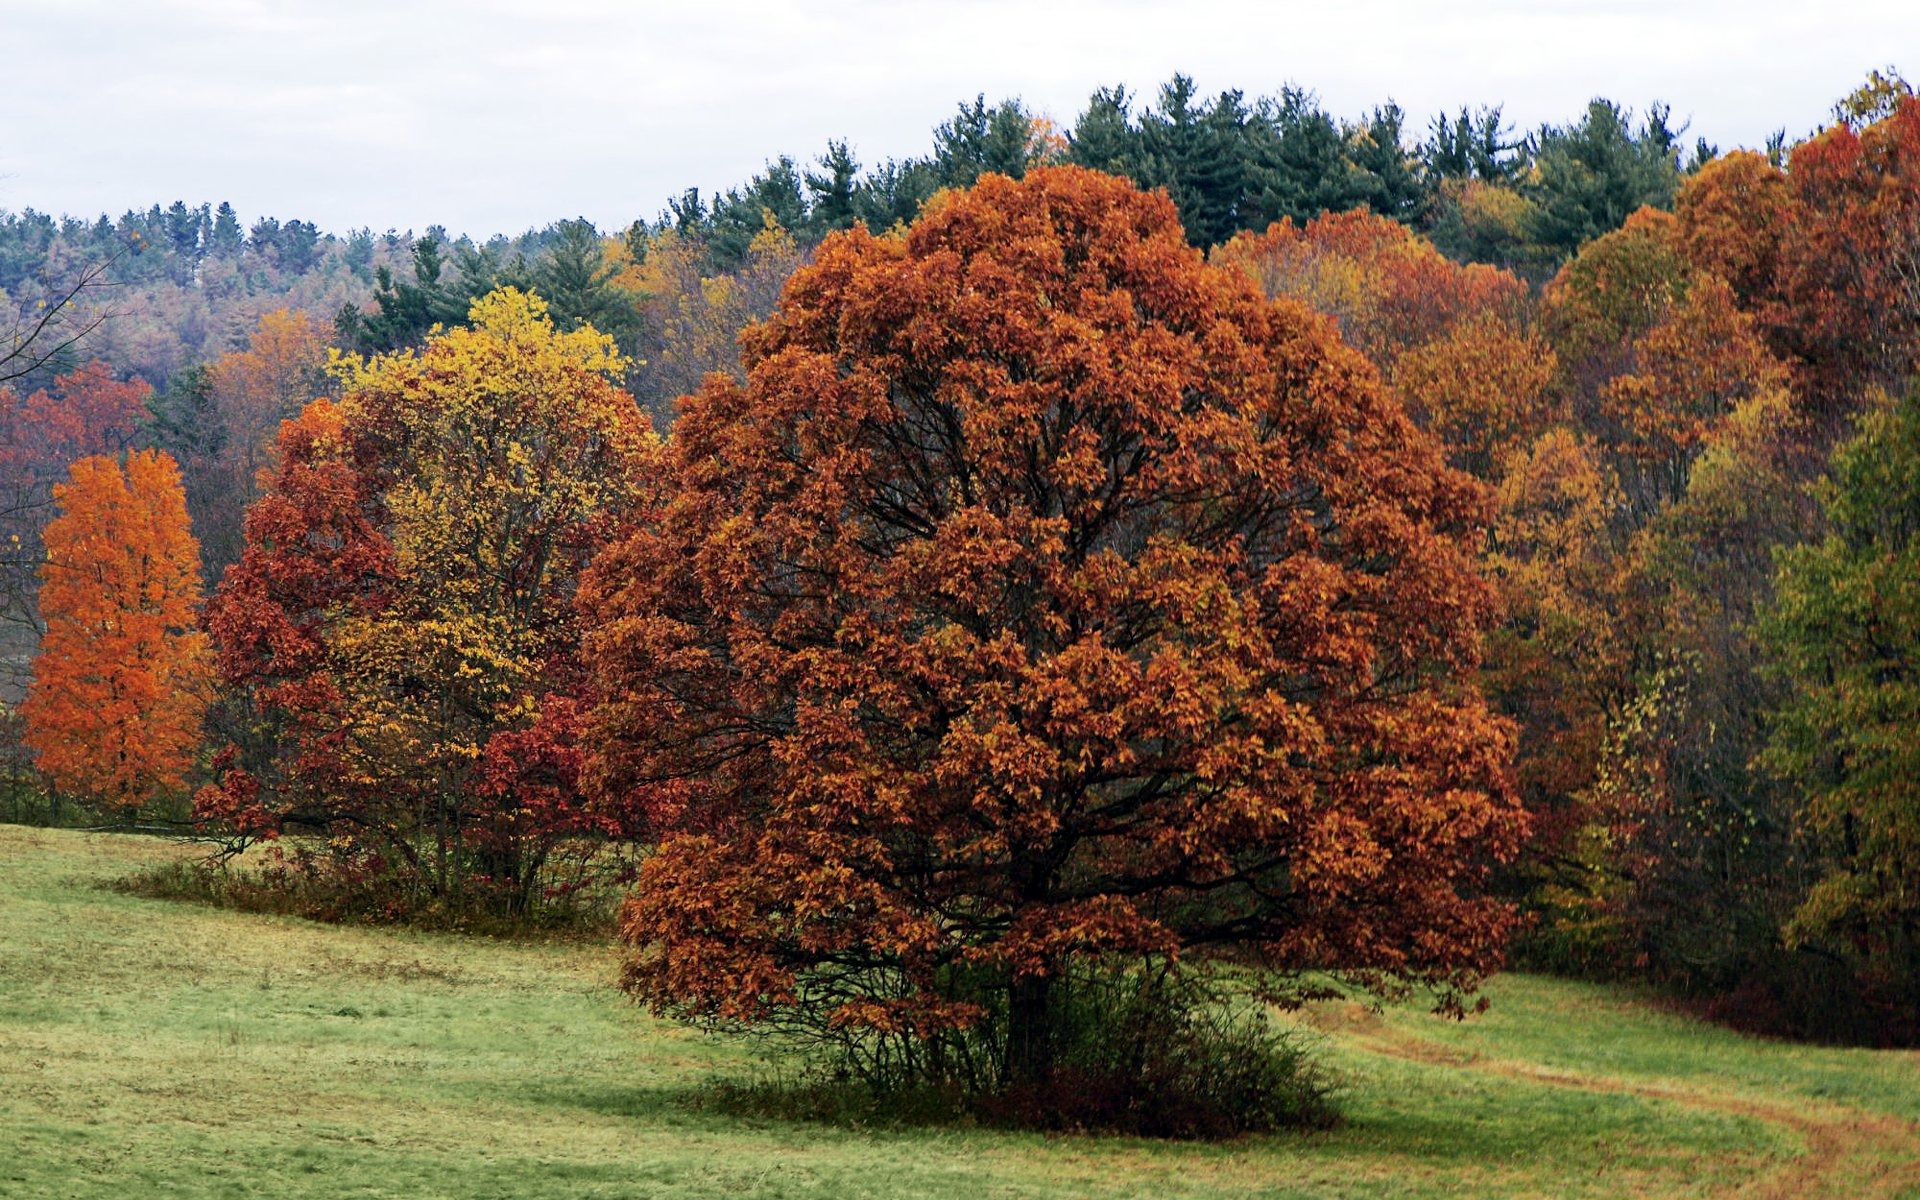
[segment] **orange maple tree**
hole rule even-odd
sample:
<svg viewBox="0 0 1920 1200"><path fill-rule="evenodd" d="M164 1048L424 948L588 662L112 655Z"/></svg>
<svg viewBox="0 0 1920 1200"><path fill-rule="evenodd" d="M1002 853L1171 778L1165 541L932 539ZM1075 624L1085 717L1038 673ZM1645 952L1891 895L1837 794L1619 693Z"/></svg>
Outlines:
<svg viewBox="0 0 1920 1200"><path fill-rule="evenodd" d="M306 404L327 392L328 330L303 311L279 309L262 315L245 348L226 353L207 366L207 382L222 444L205 491L207 501L202 532L214 574L238 558L243 546L243 513L263 492L263 479L274 465L277 433L282 422L296 416Z"/></svg>
<svg viewBox="0 0 1920 1200"><path fill-rule="evenodd" d="M162 790L182 788L196 746L207 698L207 648L196 624L200 593L197 546L189 530L179 470L169 455L151 450L129 454L124 468L112 457L93 456L72 464L70 481L53 488L60 514L46 527L40 603L46 625L24 709L27 745L37 753L39 766L60 789L120 808L137 807Z"/></svg>
<svg viewBox="0 0 1920 1200"><path fill-rule="evenodd" d="M1621 485L1635 528L1683 492L1688 472L1722 422L1744 401L1784 390L1788 376L1730 286L1721 277L1688 261L1689 232L1670 214L1643 207L1620 228L1589 243L1549 282L1543 297L1546 322L1558 346L1564 404L1576 422L1599 441Z"/></svg>
<svg viewBox="0 0 1920 1200"><path fill-rule="evenodd" d="M1376 364L1419 424L1442 440L1452 463L1488 480L1499 478L1504 460L1545 429L1553 419L1548 388L1555 367L1553 352L1532 329L1528 285L1511 272L1482 264L1456 264L1398 222L1361 210L1318 217L1301 227L1283 219L1261 234L1243 233L1213 251L1212 261L1245 271L1271 297L1293 297L1336 319L1344 339Z"/></svg>
<svg viewBox="0 0 1920 1200"><path fill-rule="evenodd" d="M644 804L661 839L623 913L628 988L659 1009L697 1018L791 1023L897 1043L908 1061L936 1064L986 1029L1006 1079L1045 1077L1059 1003L1076 962L1232 956L1286 997L1300 968L1326 968L1375 985L1422 980L1456 1006L1495 962L1511 913L1478 890L1486 864L1513 854L1525 823L1510 788L1511 734L1471 686L1471 669L1494 603L1473 562L1489 496L1444 459L1327 321L1204 262L1185 242L1171 201L1096 172L1056 167L942 196L902 235L835 234L791 281L773 318L746 334L747 383L716 375L684 401L669 451L674 485L630 535L600 556L583 587L594 681L587 776L603 802Z"/></svg>

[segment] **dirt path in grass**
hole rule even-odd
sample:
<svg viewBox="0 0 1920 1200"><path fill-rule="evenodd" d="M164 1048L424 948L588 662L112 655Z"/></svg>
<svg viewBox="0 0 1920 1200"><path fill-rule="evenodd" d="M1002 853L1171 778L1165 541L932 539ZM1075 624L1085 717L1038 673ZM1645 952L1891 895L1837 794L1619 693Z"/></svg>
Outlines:
<svg viewBox="0 0 1920 1200"><path fill-rule="evenodd" d="M1768 1172L1750 1179L1723 1194L1759 1200L1794 1200L1818 1197L1844 1197L1871 1200L1920 1197L1920 1126L1900 1119L1809 1099L1784 1102L1691 1087L1663 1085L1569 1071L1518 1060L1493 1058L1428 1041L1392 1027L1381 1016L1355 1003L1319 1008L1309 1019L1327 1032L1340 1034L1375 1053L1431 1065L1482 1072L1510 1079L1608 1094L1628 1094L1752 1119L1791 1129L1804 1140L1805 1150Z"/></svg>

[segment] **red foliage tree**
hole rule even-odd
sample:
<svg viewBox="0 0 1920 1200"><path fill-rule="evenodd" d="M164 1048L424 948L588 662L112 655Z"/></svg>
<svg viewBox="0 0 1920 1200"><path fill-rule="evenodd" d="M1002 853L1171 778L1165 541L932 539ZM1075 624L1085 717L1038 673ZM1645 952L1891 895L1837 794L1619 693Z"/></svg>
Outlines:
<svg viewBox="0 0 1920 1200"><path fill-rule="evenodd" d="M1683 491L1689 470L1718 426L1741 402L1784 389L1787 375L1726 282L1688 261L1685 228L1668 213L1643 207L1618 230L1591 241L1550 281L1543 298L1547 323L1557 343L1565 405L1577 423L1604 447L1627 501L1631 527L1637 528Z"/></svg>
<svg viewBox="0 0 1920 1200"><path fill-rule="evenodd" d="M1454 1006L1497 958L1510 913L1476 891L1486 862L1512 854L1524 823L1509 788L1510 734L1470 685L1476 647L1494 604L1472 561L1489 497L1442 456L1327 323L1291 302L1268 303L1240 274L1207 267L1185 243L1171 202L1095 172L1059 167L945 196L902 236L835 235L793 279L771 321L746 335L747 384L716 376L683 404L669 452L674 489L638 529L596 561L582 596L594 618L591 784L605 800L643 802L662 839L623 913L628 988L660 1009L703 1018L790 1021L938 1049L952 1031L998 1026L1007 1078L1044 1075L1064 975L1093 957L1227 956L1262 967L1276 995L1296 968L1344 969L1362 982L1426 981Z"/></svg>
<svg viewBox="0 0 1920 1200"><path fill-rule="evenodd" d="M1758 323L1774 352L1792 368L1797 402L1812 416L1823 445L1839 434L1871 386L1899 388L1920 362L1920 98L1896 89L1880 93L1871 110L1835 124L1795 147L1784 173L1753 154L1734 154L1707 167L1685 185L1676 204L1682 240L1693 263L1723 276Z"/></svg>
<svg viewBox="0 0 1920 1200"><path fill-rule="evenodd" d="M1843 122L1795 148L1787 174L1799 206L1798 219L1790 224L1775 305L1768 315L1789 358L1800 366L1801 389L1816 412L1830 416L1852 412L1866 385L1902 386L1920 360L1920 99L1907 94L1880 120L1860 128Z"/></svg>

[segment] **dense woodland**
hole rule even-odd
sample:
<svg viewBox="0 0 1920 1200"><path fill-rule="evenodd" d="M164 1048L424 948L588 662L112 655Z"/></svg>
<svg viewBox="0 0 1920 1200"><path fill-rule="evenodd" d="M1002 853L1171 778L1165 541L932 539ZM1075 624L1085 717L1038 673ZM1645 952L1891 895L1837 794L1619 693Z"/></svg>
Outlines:
<svg viewBox="0 0 1920 1200"><path fill-rule="evenodd" d="M332 919L546 921L621 887L628 989L663 1012L829 1044L868 1079L946 1084L1050 1111L1087 1089L1100 1021L1149 1011L1178 1046L1223 978L1285 1004L1329 990L1423 987L1456 1012L1502 963L1647 982L1746 1029L1831 1041L1914 1044L1920 1032L1920 102L1898 75L1875 73L1806 138L1725 152L1612 102L1526 133L1481 107L1412 131L1392 103L1343 121L1305 92L1097 91L1069 128L1008 101L962 103L925 157L864 167L841 141L710 196L692 188L622 232L567 220L514 239L348 233L181 202L96 220L0 215L0 286L17 318L0 374L0 610L13 650L2 816L188 829L230 853L270 843L276 863L248 883Z"/></svg>

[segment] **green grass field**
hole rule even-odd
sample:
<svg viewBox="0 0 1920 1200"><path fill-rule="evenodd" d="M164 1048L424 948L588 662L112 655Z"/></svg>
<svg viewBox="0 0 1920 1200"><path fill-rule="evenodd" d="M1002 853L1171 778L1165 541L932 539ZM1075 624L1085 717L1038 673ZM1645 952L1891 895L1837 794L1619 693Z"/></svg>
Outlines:
<svg viewBox="0 0 1920 1200"><path fill-rule="evenodd" d="M704 1082L757 1070L751 1049L650 1020L619 997L610 949L338 927L132 898L97 885L180 850L157 840L0 826L0 1197L669 1197L1920 1196L1920 1055L1789 1046L1745 1039L1663 1012L1617 990L1509 975L1491 985L1492 1013L1460 1025L1408 1010L1326 1005L1304 1019L1341 1082L1348 1125L1335 1131L1204 1146L959 1129L865 1130L736 1118L697 1105Z"/></svg>

